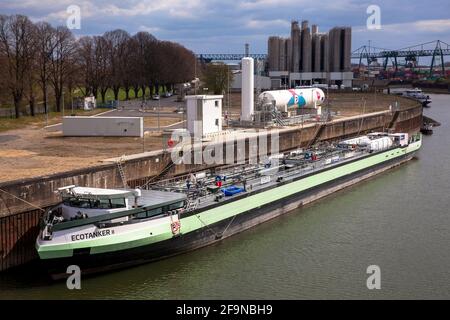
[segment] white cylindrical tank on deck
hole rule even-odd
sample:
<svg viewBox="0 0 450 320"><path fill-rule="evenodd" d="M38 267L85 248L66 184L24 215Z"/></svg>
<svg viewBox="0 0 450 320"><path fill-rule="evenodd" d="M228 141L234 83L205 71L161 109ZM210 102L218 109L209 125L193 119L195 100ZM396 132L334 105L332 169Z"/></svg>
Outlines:
<svg viewBox="0 0 450 320"><path fill-rule="evenodd" d="M241 104L242 102L241 109L241 120L246 121L251 121L254 113L254 59L249 57L242 58L242 87Z"/></svg>
<svg viewBox="0 0 450 320"><path fill-rule="evenodd" d="M260 94L259 101L264 101L268 103L275 101L275 105L278 110L282 111L287 112L289 108L297 108L306 107L311 108L321 106L325 99L325 95L322 89L316 88L304 88L300 89L281 90L271 91L266 91Z"/></svg>
<svg viewBox="0 0 450 320"><path fill-rule="evenodd" d="M371 151L376 151L385 150L389 148L393 145L393 142L391 138L389 137L382 137L384 138L380 138L372 140L371 141L369 145Z"/></svg>
<svg viewBox="0 0 450 320"><path fill-rule="evenodd" d="M359 137L342 141L338 144L343 145L366 145L370 144L371 140L368 136L361 136Z"/></svg>

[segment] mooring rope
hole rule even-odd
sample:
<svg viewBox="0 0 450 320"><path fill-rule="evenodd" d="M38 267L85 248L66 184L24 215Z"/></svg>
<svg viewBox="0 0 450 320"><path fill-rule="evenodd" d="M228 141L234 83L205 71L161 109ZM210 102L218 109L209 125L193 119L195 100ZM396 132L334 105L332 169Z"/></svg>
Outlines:
<svg viewBox="0 0 450 320"><path fill-rule="evenodd" d="M229 223L228 224L226 228L219 234L215 232L215 231L202 221L199 215L196 215L196 216L203 225L215 235L216 239L219 239L223 237L223 235L228 229L231 225L235 219L237 215L233 216L233 217Z"/></svg>
<svg viewBox="0 0 450 320"><path fill-rule="evenodd" d="M202 221L202 220L199 215L196 215L196 216L201 223L216 236L217 239L221 238L220 237L215 231Z"/></svg>
<svg viewBox="0 0 450 320"><path fill-rule="evenodd" d="M235 219L237 215L235 215L230 222L225 229L221 234L222 237L223 235L228 229L231 225Z"/></svg>
<svg viewBox="0 0 450 320"><path fill-rule="evenodd" d="M35 208L40 210L45 213L46 211L42 208L35 205L25 200L10 193L0 188L0 191L4 192L4 193L9 195L10 196L11 196L16 199L18 199L18 200L23 202Z"/></svg>

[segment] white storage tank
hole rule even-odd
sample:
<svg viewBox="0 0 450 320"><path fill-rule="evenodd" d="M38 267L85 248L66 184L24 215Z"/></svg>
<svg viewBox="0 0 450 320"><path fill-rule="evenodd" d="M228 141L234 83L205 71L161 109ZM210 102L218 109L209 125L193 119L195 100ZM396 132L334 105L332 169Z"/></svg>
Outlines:
<svg viewBox="0 0 450 320"><path fill-rule="evenodd" d="M368 136L363 136L355 138L346 140L339 143L339 145L366 145L370 144L371 140Z"/></svg>
<svg viewBox="0 0 450 320"><path fill-rule="evenodd" d="M370 142L369 147L371 151L376 151L385 150L389 148L393 145L393 142L391 138L387 137L385 137L381 138L375 139Z"/></svg>
<svg viewBox="0 0 450 320"><path fill-rule="evenodd" d="M321 106L325 100L325 95L322 89L316 88L303 88L301 89L280 90L272 91L266 91L260 94L259 101L264 101L269 103L275 100L275 105L279 111L287 112L289 108L300 108L302 107L313 108Z"/></svg>
<svg viewBox="0 0 450 320"><path fill-rule="evenodd" d="M242 83L241 106L241 121L252 121L252 117L254 113L254 58L247 57L242 59Z"/></svg>

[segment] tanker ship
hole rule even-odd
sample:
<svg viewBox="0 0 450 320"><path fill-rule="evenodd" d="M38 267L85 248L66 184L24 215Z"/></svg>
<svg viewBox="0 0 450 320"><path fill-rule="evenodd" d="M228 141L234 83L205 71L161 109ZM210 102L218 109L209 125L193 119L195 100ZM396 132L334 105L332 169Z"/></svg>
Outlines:
<svg viewBox="0 0 450 320"><path fill-rule="evenodd" d="M45 213L40 233L36 241L36 248L43 267L56 279L66 277L67 266L78 265L83 274L87 274L128 267L168 257L212 244L293 210L336 191L366 179L412 159L423 143L420 135L373 133L352 139L273 156L271 160L255 164L236 165L193 173L187 176L156 182L143 189L101 189L73 186L58 189L62 203Z"/></svg>

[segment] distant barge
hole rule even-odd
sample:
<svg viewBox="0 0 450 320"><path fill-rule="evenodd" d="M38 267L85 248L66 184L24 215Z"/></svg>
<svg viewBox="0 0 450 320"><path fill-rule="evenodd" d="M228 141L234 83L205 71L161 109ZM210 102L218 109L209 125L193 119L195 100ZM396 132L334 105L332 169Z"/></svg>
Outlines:
<svg viewBox="0 0 450 320"><path fill-rule="evenodd" d="M272 157L271 161L252 165L238 165L214 172L204 171L181 178L158 182L151 186L150 190L100 189L69 186L58 190L62 199L62 203L47 212L43 220L41 231L36 241L36 248L43 265L55 279L65 278L68 265L78 265L84 274L96 273L135 265L168 257L211 244L293 210L301 206L410 160L421 147L422 139L420 134L409 137L406 133L396 134L374 133L317 149L301 150Z"/></svg>
<svg viewBox="0 0 450 320"><path fill-rule="evenodd" d="M418 101L422 104L423 107L428 108L429 108L432 101L431 97L429 95L425 95L421 89L417 88L413 89L409 89L404 91L396 91L395 94L400 95L414 99Z"/></svg>

